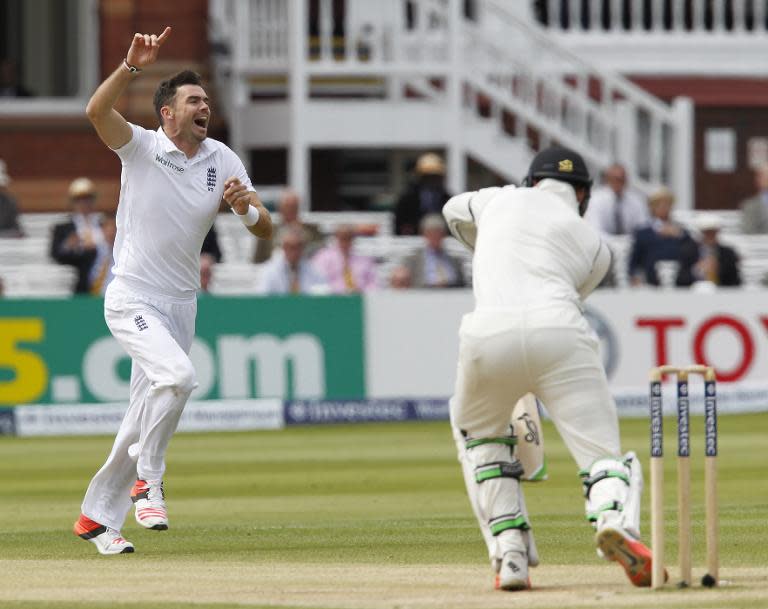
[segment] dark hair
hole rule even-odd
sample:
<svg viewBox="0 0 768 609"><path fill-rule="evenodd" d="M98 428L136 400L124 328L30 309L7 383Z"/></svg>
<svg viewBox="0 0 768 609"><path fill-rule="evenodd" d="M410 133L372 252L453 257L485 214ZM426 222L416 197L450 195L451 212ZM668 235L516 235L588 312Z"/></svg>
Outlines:
<svg viewBox="0 0 768 609"><path fill-rule="evenodd" d="M178 88L181 86L189 84L196 85L202 85L202 79L200 75L193 71L189 70L184 70L170 78L161 82L155 92L153 102L158 119L161 126L163 125L163 119L161 113L161 108L170 104L175 96Z"/></svg>

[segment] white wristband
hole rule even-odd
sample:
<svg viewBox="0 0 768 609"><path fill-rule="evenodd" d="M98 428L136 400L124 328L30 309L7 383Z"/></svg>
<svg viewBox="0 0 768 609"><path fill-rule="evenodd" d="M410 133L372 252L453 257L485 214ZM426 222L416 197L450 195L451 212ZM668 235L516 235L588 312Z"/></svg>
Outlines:
<svg viewBox="0 0 768 609"><path fill-rule="evenodd" d="M259 209L251 205L249 205L248 211L244 214L239 214L232 208L233 213L238 217L245 226L252 226L258 223L260 216Z"/></svg>

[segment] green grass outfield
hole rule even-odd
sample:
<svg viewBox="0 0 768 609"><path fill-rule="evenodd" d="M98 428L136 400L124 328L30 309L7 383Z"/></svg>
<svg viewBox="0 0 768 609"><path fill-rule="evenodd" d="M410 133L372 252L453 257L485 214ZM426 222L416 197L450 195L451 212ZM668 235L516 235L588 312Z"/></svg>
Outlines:
<svg viewBox="0 0 768 609"><path fill-rule="evenodd" d="M550 481L526 485L526 496L543 564L531 573L537 591L509 594L488 591L491 581L485 550L468 504L447 423L402 423L291 428L283 431L216 434L178 434L171 443L165 482L172 527L167 533L141 530L130 515L122 533L136 545L136 554L101 558L92 546L70 533L86 484L108 453L110 437L0 438L0 606L24 609L120 607L322 607L404 607L465 606L547 606L547 591L552 591L552 607L595 606L580 596L581 572L599 588L603 579L615 606L733 607L768 608L768 488L766 449L767 414L721 416L719 471L721 577L732 582L720 588L730 594L727 605L713 596L719 591L637 591L627 584L619 567L603 563L594 555L592 531L585 521L577 469L551 425L544 424ZM694 565L703 565L703 420L699 417L692 420ZM675 571L675 437L672 419L666 425L667 556L671 574ZM648 420L622 420L623 448L639 452L647 475ZM643 532L649 538L647 491L644 495ZM485 599L472 604L458 594L466 588L471 599ZM454 586L459 590L444 602L438 599ZM435 586L435 604L423 586ZM142 590L158 601L147 604Z"/></svg>

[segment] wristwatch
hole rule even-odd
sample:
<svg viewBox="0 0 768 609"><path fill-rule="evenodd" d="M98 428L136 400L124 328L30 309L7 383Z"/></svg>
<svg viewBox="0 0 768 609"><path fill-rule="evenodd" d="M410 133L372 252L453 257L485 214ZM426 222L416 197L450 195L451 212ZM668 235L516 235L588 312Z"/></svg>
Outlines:
<svg viewBox="0 0 768 609"><path fill-rule="evenodd" d="M123 64L127 70L131 73L137 73L142 71L141 69L135 66L130 64L127 62L127 58L123 58Z"/></svg>

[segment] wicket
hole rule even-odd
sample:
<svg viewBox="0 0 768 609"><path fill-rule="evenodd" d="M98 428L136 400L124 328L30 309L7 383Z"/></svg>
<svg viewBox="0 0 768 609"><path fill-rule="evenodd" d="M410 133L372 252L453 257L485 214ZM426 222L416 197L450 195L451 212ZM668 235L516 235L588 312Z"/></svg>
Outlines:
<svg viewBox="0 0 768 609"><path fill-rule="evenodd" d="M661 382L664 374L675 374L677 378L677 406L678 452L677 468L680 587L690 586L692 579L691 513L690 490L690 438L688 376L693 373L704 376L705 452L705 517L707 573L702 579L702 585L710 587L718 584L718 529L716 475L717 447L717 422L716 377L713 368L701 365L692 365L687 367L667 366L655 367L650 372L650 414L651 532L652 554L652 589L662 588L665 579L664 556L663 444L663 402Z"/></svg>

